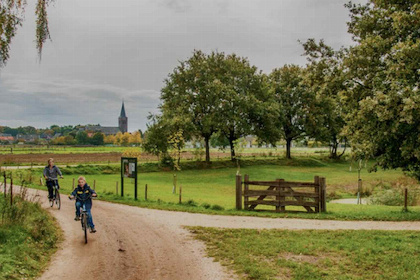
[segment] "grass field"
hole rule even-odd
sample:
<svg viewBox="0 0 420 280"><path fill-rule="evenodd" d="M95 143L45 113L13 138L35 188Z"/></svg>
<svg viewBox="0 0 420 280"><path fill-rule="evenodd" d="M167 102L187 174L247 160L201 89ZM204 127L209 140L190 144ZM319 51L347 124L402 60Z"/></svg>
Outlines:
<svg viewBox="0 0 420 280"><path fill-rule="evenodd" d="M70 193L72 189L73 177L76 182L79 175L86 176L88 182L92 187L95 181L96 189L102 199L146 207L171 210L238 215L245 215L279 217L293 217L352 220L420 220L420 207L410 207L410 212L406 213L401 212L402 206L360 205L350 205L328 204L328 213L322 214L275 214L233 210L235 203L235 175L238 168L230 167L223 167L211 169L185 170L176 173L177 177L177 187L176 194L172 194L173 186L173 172L144 172L150 169L145 165L140 165L138 196L140 201L134 201L134 187L132 179L125 179L124 198L115 195L118 181L118 193L120 193L120 178L117 166L101 167L102 171L98 171L98 167L91 166L63 168L65 179L59 182L64 193ZM251 179L260 180L272 180L279 178L295 181L312 181L314 175L326 176L327 180L327 193L332 191L345 197L354 196L357 188L357 171L349 171L349 164L314 160L274 161L261 165L245 165L239 170L243 174L249 174ZM405 177L401 171L379 171L375 173L369 173L364 169L361 174L365 185L371 185L398 180ZM148 184L148 202L144 201L144 185ZM179 198L178 193L181 185L183 206L178 204ZM38 179L41 174L41 169L32 172ZM38 188L45 189L45 187L33 185ZM218 211L214 211L210 208L219 209Z"/></svg>
<svg viewBox="0 0 420 280"><path fill-rule="evenodd" d="M302 230L298 231L282 230L266 230L220 229L195 227L190 229L196 237L206 243L208 254L224 265L235 270L241 279L400 279L420 279L420 233L407 231L402 232L378 231L357 231L341 230L337 231L315 230Z"/></svg>

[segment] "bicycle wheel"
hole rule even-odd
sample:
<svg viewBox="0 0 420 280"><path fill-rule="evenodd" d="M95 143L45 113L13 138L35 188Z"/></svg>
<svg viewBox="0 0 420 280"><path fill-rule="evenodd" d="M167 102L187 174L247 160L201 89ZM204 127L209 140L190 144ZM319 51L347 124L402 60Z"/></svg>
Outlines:
<svg viewBox="0 0 420 280"><path fill-rule="evenodd" d="M88 228L87 223L87 216L85 213L83 216L84 230L85 244L88 242L87 237L87 226Z"/></svg>
<svg viewBox="0 0 420 280"><path fill-rule="evenodd" d="M57 188L56 193L56 195L55 200L58 208L60 211L61 205L61 200L59 191Z"/></svg>

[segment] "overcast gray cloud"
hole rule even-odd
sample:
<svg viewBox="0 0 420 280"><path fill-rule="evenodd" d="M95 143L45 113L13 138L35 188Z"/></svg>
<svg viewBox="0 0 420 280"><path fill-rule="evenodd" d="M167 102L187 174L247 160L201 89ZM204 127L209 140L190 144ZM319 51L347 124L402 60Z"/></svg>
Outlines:
<svg viewBox="0 0 420 280"><path fill-rule="evenodd" d="M217 50L248 57L250 62L266 72L288 63L305 64L301 47L297 41L310 38L323 39L336 48L352 44L347 32L348 11L343 6L348 0L196 0L70 0L57 0L49 9L49 18L52 41L47 43L43 51L42 62L38 64L34 40L35 36L34 0L29 0L24 26L20 28L12 44L11 58L6 67L0 71L0 125L14 126L25 125L44 127L52 125L99 123L103 125L116 125L122 98L125 102L130 132L140 128L145 130L148 112L156 112L159 101L159 92L167 75L177 66L179 60L186 60L196 48L206 52Z"/></svg>

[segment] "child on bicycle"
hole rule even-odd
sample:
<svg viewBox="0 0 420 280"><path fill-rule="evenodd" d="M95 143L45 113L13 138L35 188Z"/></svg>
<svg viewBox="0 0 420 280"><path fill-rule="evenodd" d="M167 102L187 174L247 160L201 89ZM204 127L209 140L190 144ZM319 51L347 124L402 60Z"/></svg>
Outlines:
<svg viewBox="0 0 420 280"><path fill-rule="evenodd" d="M85 177L81 176L78 179L78 185L73 191L69 197L71 199L76 198L76 204L75 202L76 212L76 216L74 220L76 221L80 220L80 208L84 205L87 212L88 218L88 224L91 233L97 232L94 226L91 211L92 205L92 201L91 197L98 197L95 191L89 187L86 181Z"/></svg>
<svg viewBox="0 0 420 280"><path fill-rule="evenodd" d="M50 201L53 197L53 187L54 187L56 183L58 188L59 188L58 181L57 179L58 175L63 179L62 173L58 167L54 165L54 160L55 159L52 158L48 159L48 165L44 168L43 175L46 180L46 184L48 189L49 194L47 195Z"/></svg>

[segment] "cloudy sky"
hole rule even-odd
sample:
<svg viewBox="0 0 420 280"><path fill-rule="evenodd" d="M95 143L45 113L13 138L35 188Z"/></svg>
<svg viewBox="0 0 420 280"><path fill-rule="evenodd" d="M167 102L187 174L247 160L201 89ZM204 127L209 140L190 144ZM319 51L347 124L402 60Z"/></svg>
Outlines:
<svg viewBox="0 0 420 280"><path fill-rule="evenodd" d="M298 40L304 41L309 38L323 39L335 48L351 45L352 41L347 31L348 12L344 5L348 0L57 0L49 8L49 21L52 40L45 45L40 64L34 44L35 34L34 0L28 0L26 19L12 43L11 57L6 67L0 70L0 125L15 127L29 125L42 128L55 124L61 125L92 124L100 123L105 126L116 126L122 100L124 99L128 118L129 131L146 128L148 112L156 113L163 81L179 62L188 58L195 48L208 52L216 50L248 57L251 63L268 73L274 68L291 63L304 65L305 61Z"/></svg>

